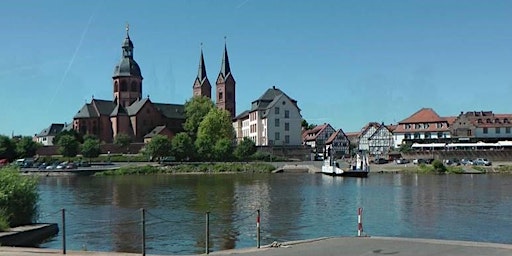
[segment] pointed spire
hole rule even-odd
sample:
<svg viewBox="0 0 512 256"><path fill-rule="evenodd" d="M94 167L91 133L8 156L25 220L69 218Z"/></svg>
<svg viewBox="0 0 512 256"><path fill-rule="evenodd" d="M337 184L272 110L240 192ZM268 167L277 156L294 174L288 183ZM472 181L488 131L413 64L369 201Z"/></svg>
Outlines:
<svg viewBox="0 0 512 256"><path fill-rule="evenodd" d="M198 70L198 74L197 78L198 78L200 82L204 82L203 81L206 77L206 69L204 60L203 51L202 49L203 43L201 43L200 58Z"/></svg>
<svg viewBox="0 0 512 256"><path fill-rule="evenodd" d="M125 38L122 46L123 52L123 57L132 59L133 57L133 49L134 47L132 42L129 36L129 24L127 24L126 27L126 38Z"/></svg>
<svg viewBox="0 0 512 256"><path fill-rule="evenodd" d="M225 77L229 75L231 71L230 70L229 58L228 57L227 48L226 37L224 37L225 41L225 48L224 50L220 73Z"/></svg>

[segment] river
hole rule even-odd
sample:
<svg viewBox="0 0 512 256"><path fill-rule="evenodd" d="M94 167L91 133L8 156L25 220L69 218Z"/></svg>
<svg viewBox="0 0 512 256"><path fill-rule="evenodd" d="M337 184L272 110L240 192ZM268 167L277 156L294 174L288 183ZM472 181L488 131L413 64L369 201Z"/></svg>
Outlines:
<svg viewBox="0 0 512 256"><path fill-rule="evenodd" d="M205 246L206 212L209 212L210 246L212 251L256 246L256 210L261 211L261 244L330 236L355 236L357 232L357 208L363 208L363 223L364 233L371 236L388 236L445 239L506 243L512 244L512 175L429 175L407 174L372 174L366 179L323 176L319 174L284 174L161 175L145 176L94 177L43 177L40 181L40 222L57 222L61 228L61 209L65 208L67 250L141 252L142 214L141 208L145 208L146 252L150 254L188 254L203 253ZM48 248L62 248L62 233L40 246Z"/></svg>

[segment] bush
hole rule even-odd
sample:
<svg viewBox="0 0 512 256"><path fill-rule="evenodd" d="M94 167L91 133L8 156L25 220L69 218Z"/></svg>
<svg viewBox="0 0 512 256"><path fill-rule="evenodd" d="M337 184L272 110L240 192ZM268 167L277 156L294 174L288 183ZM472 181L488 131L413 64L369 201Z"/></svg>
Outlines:
<svg viewBox="0 0 512 256"><path fill-rule="evenodd" d="M8 167L10 168L3 168L0 172L0 208L3 213L3 217L0 217L0 222L6 219L10 227L28 224L32 223L36 216L37 212L37 203L39 196L37 192L37 181L35 178L26 176L21 176L19 172L16 168Z"/></svg>
<svg viewBox="0 0 512 256"><path fill-rule="evenodd" d="M433 165L434 170L440 173L445 173L447 170L446 166L442 163L442 161L435 159L432 163L432 167Z"/></svg>

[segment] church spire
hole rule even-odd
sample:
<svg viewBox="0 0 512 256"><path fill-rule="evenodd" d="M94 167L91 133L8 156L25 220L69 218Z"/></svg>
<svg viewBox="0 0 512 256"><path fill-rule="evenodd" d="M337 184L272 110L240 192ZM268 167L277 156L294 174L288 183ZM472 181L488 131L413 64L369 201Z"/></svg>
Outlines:
<svg viewBox="0 0 512 256"><path fill-rule="evenodd" d="M134 47L132 42L129 36L129 24L127 24L126 27L126 37L124 41L122 46L123 52L123 57L126 58L133 59L133 49Z"/></svg>
<svg viewBox="0 0 512 256"><path fill-rule="evenodd" d="M225 41L225 45L224 50L222 61L221 68L220 72L224 77L225 78L231 73L229 61L227 50L226 37L224 37Z"/></svg>
<svg viewBox="0 0 512 256"><path fill-rule="evenodd" d="M204 82L203 81L206 77L206 68L204 60L203 52L202 47L202 42L201 45L200 58L199 62L198 73L197 79L198 78L200 82Z"/></svg>

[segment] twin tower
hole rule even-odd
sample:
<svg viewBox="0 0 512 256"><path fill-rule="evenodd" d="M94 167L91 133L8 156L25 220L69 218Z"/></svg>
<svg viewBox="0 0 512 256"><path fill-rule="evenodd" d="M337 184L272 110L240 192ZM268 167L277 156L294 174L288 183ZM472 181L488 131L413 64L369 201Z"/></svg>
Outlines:
<svg viewBox="0 0 512 256"><path fill-rule="evenodd" d="M226 44L225 44L222 60L220 71L216 81L216 96L214 100L211 96L211 85L207 77L202 48L201 50L198 70L198 74L193 86L193 96L204 96L210 98L215 101L218 108L229 111L233 120L236 114L235 87L236 82L231 72Z"/></svg>

